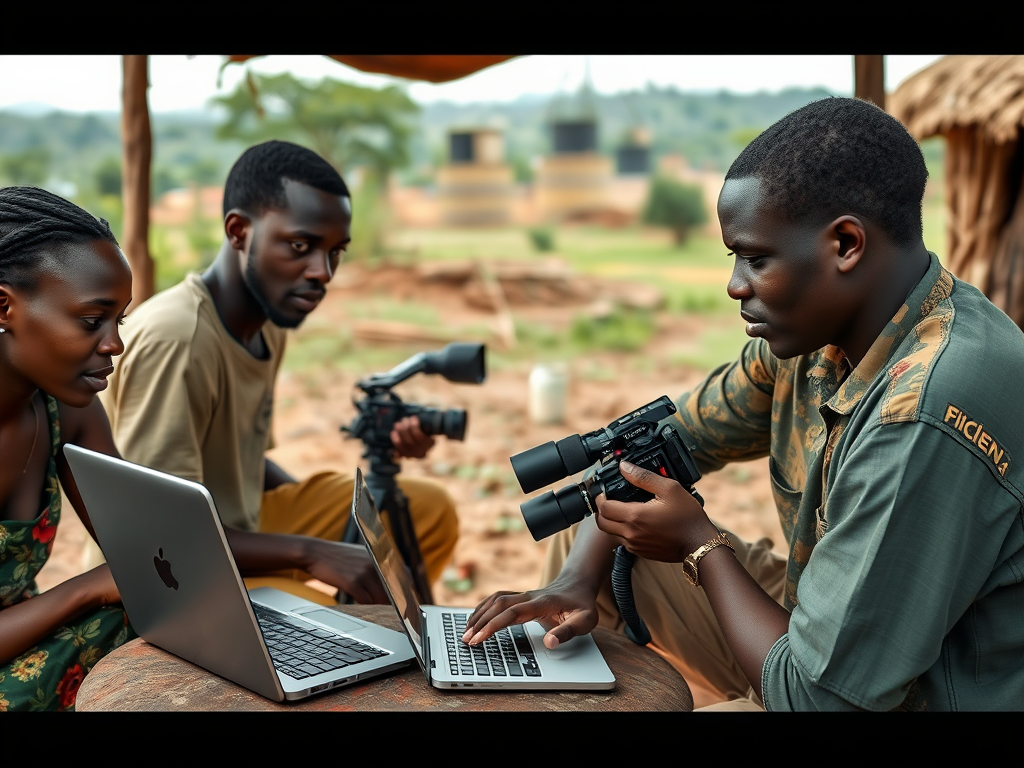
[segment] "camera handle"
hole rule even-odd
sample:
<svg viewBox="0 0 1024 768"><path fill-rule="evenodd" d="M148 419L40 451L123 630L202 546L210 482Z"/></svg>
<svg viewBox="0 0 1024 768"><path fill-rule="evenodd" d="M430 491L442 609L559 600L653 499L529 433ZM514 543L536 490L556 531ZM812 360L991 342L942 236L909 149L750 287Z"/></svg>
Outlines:
<svg viewBox="0 0 1024 768"><path fill-rule="evenodd" d="M631 571L638 557L619 545L615 551L611 577L613 594L621 616L625 624L625 633L628 638L638 645L646 645L651 642L650 632L636 610L631 584Z"/></svg>
<svg viewBox="0 0 1024 768"><path fill-rule="evenodd" d="M407 499L397 484L398 465L390 461L376 462L371 455L370 469L364 476L372 498L379 511L388 521L391 533L403 560L412 573L414 589L421 604L434 604L425 566L410 516ZM361 543L361 536L354 519L350 517L342 541L346 543ZM351 597L339 590L337 599L339 604L351 603Z"/></svg>
<svg viewBox="0 0 1024 768"><path fill-rule="evenodd" d="M638 558L620 545L615 551L611 576L613 596L625 625L625 635L637 645L648 645L652 639L649 631L636 609L631 582L631 572ZM703 507L705 502L695 488L691 487L687 490Z"/></svg>

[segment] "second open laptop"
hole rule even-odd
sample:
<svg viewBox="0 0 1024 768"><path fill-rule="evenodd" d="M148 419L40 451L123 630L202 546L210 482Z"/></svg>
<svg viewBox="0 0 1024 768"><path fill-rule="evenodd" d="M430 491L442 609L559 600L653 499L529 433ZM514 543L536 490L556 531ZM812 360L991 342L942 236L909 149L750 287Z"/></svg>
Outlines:
<svg viewBox="0 0 1024 768"><path fill-rule="evenodd" d="M472 609L421 605L417 599L410 576L390 534L385 527L361 471L357 469L353 494L352 513L415 652L415 656L431 685L440 689L589 690L607 690L615 687L615 678L591 635L578 636L550 651L543 644L544 629L537 621L533 621L503 629L479 646L468 646L460 640Z"/></svg>
<svg viewBox="0 0 1024 768"><path fill-rule="evenodd" d="M144 640L274 701L293 700L374 677L408 665L414 658L406 635L344 614L279 590L262 587L247 592L233 558L210 492L203 485L68 444L64 451L133 628Z"/></svg>

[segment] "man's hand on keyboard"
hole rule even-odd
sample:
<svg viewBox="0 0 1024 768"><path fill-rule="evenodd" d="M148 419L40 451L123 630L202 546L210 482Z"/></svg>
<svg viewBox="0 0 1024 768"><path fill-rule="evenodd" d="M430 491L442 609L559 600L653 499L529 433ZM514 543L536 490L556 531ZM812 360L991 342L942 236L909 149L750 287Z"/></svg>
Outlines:
<svg viewBox="0 0 1024 768"><path fill-rule="evenodd" d="M371 558L363 545L330 542L318 539L310 539L308 543L309 549L305 559L308 564L304 567L313 577L325 583L339 588L357 603L368 604L388 604L389 599Z"/></svg>
<svg viewBox="0 0 1024 768"><path fill-rule="evenodd" d="M597 624L598 618L595 593L584 585L556 579L552 584L545 588L524 593L498 592L483 600L469 617L466 631L462 638L464 642L474 646L481 643L501 628L536 619L547 631L543 641L547 648L552 649L576 636L589 633Z"/></svg>

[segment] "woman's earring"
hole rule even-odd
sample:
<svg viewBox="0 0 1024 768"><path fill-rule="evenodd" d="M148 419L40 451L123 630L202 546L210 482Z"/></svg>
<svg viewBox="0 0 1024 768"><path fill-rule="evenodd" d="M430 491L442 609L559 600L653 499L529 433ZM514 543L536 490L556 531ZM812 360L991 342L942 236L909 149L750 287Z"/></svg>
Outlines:
<svg viewBox="0 0 1024 768"><path fill-rule="evenodd" d="M0 328L0 334L5 333L6 331L6 329L1 327Z"/></svg>

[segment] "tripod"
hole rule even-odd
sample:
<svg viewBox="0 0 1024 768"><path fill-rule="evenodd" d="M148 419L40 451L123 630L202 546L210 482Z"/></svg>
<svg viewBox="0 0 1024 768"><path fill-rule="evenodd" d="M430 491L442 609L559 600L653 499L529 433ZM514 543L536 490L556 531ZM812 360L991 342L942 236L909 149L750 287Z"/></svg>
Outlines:
<svg viewBox="0 0 1024 768"><path fill-rule="evenodd" d="M394 450L390 436L394 423L404 415L418 415L427 434L442 434L451 439L463 440L466 418L465 411L455 410L442 411L415 405L404 405L390 389L416 373L441 374L450 381L481 384L485 377L484 345L476 343L451 343L440 351L416 354L389 372L374 375L360 381L356 385L368 396L360 401L353 401L360 413L351 425L341 427L341 431L362 440L365 447L363 458L369 459L369 470L364 477L378 511L385 517L400 554L412 575L413 587L421 604L433 604L429 581L409 512L407 500L395 481L400 468L394 460ZM361 538L356 522L350 519L342 539L346 543L358 543ZM350 598L339 591L338 602L348 602Z"/></svg>
<svg viewBox="0 0 1024 768"><path fill-rule="evenodd" d="M406 497L397 484L396 477L400 470L399 465L393 460L391 443L389 438L381 445L368 444L363 457L369 459L369 470L364 477L376 507L388 523L400 554L412 574L414 588L421 604L434 604L431 589L416 535L413 527ZM350 516L342 541L346 543L360 543L362 538L355 520ZM338 603L347 603L351 600L350 596L339 590Z"/></svg>

